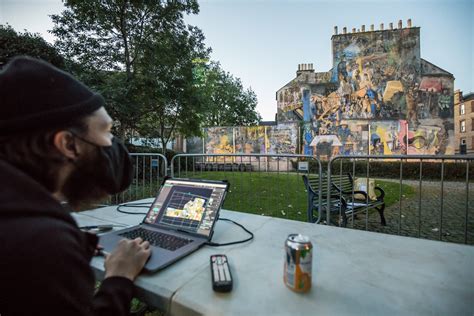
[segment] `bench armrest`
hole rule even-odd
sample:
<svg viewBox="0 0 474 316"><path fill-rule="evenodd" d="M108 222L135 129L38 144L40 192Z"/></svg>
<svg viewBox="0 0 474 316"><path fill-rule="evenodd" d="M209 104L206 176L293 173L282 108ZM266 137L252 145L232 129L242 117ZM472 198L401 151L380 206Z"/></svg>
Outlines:
<svg viewBox="0 0 474 316"><path fill-rule="evenodd" d="M381 194L377 195L377 200L379 201L383 201L384 199L385 193L383 189L377 186L374 189L374 191L379 191L379 193Z"/></svg>

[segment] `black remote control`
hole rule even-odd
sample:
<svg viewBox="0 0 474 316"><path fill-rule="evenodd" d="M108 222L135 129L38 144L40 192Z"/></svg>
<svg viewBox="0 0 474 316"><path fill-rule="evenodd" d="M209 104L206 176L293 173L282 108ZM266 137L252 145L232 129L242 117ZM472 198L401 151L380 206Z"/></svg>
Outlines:
<svg viewBox="0 0 474 316"><path fill-rule="evenodd" d="M210 259L212 280L213 290L217 292L228 292L232 290L233 283L231 274L230 269L226 255L220 254L211 255Z"/></svg>

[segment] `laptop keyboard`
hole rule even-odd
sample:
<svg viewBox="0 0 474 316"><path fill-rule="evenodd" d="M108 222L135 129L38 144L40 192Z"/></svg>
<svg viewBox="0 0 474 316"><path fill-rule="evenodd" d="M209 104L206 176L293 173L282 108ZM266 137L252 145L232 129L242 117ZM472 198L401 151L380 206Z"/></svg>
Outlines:
<svg viewBox="0 0 474 316"><path fill-rule="evenodd" d="M166 249L172 251L174 251L188 244L194 240L179 237L159 232L152 231L141 228L136 229L119 234L119 235L129 239L134 239L140 237L144 240L149 242L151 245Z"/></svg>

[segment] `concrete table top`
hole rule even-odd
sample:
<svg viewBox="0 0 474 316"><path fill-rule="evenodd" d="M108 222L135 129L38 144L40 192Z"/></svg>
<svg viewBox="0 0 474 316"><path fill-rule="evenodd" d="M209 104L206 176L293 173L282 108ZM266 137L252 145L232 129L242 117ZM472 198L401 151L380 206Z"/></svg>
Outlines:
<svg viewBox="0 0 474 316"><path fill-rule="evenodd" d="M273 218L222 210L220 216L237 221L255 234L255 239L249 243L217 248L206 246L158 273L140 276L136 282L139 297L148 303L172 315L382 315L474 315L474 247L435 241L396 236ZM313 285L311 291L305 294L294 293L283 284L284 243L289 233L299 233L309 236L313 244ZM144 215L129 215L118 213L115 206L74 214L79 225L91 225L107 223L127 225L135 225L143 219ZM225 294L212 291L209 256L221 252L228 256L234 283L233 291ZM212 241L220 243L244 239L248 236L238 227L226 221L218 221ZM91 264L98 278L104 277L103 258L95 257ZM126 210L142 212L147 209L131 209Z"/></svg>

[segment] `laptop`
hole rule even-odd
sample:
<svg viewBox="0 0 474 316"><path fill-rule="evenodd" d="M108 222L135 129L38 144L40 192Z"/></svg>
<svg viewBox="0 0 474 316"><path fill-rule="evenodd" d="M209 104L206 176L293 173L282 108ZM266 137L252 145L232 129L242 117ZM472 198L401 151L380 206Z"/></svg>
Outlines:
<svg viewBox="0 0 474 316"><path fill-rule="evenodd" d="M124 238L133 239L139 237L149 241L152 253L144 268L145 271L152 272L162 269L198 249L212 238L214 226L216 222L228 188L228 183L224 181L218 181L195 179L186 179L170 178L165 180L158 195L152 204L141 224L102 235L99 242L106 252L112 252L120 240Z"/></svg>

